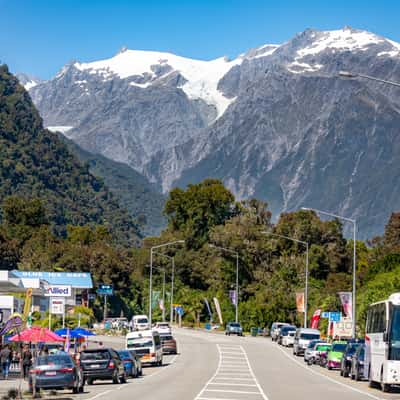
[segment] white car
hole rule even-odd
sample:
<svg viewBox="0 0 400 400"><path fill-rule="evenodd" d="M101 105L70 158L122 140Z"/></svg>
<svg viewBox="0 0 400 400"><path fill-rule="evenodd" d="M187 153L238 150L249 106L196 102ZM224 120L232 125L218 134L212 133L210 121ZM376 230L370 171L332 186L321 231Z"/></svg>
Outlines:
<svg viewBox="0 0 400 400"><path fill-rule="evenodd" d="M157 322L154 327L153 330L157 331L160 335L171 335L171 328L168 322Z"/></svg>
<svg viewBox="0 0 400 400"><path fill-rule="evenodd" d="M282 337L282 345L286 347L292 347L294 343L295 331L289 331L287 335Z"/></svg>

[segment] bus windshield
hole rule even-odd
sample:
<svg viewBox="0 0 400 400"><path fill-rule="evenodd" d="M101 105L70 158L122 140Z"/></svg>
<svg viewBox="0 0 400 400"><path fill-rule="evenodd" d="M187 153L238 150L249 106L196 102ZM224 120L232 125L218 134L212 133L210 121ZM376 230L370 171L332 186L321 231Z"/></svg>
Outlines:
<svg viewBox="0 0 400 400"><path fill-rule="evenodd" d="M389 360L400 360L400 306L393 306L392 310L391 321L390 331L389 346L390 349L389 354Z"/></svg>

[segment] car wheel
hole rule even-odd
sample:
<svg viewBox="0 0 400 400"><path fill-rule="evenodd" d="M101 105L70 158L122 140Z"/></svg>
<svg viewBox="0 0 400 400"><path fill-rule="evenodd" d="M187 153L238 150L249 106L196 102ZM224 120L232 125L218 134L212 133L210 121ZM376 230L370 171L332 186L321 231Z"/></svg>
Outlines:
<svg viewBox="0 0 400 400"><path fill-rule="evenodd" d="M347 368L346 367L343 371L343 376L345 377L349 377L349 372Z"/></svg>
<svg viewBox="0 0 400 400"><path fill-rule="evenodd" d="M125 374L121 376L119 380L119 383L122 384L126 383L127 381L126 376Z"/></svg>
<svg viewBox="0 0 400 400"><path fill-rule="evenodd" d="M84 391L84 386L83 385L79 387L79 393L83 393Z"/></svg>
<svg viewBox="0 0 400 400"><path fill-rule="evenodd" d="M73 394L77 394L79 392L78 387L73 387L72 392Z"/></svg>
<svg viewBox="0 0 400 400"><path fill-rule="evenodd" d="M327 366L328 371L329 370L332 370L332 367L331 366Z"/></svg>
<svg viewBox="0 0 400 400"><path fill-rule="evenodd" d="M344 377L342 376L344 376L344 373L341 367L340 372L340 376Z"/></svg>
<svg viewBox="0 0 400 400"><path fill-rule="evenodd" d="M94 379L90 378L89 377L87 381L88 385L92 385L94 381Z"/></svg>

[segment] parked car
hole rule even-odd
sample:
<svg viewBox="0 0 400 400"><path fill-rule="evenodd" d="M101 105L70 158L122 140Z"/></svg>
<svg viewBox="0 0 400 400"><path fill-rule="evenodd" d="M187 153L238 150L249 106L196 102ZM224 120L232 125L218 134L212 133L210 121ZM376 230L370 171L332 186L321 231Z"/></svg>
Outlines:
<svg viewBox="0 0 400 400"><path fill-rule="evenodd" d="M123 362L126 375L134 378L139 376L138 373L135 360L131 353L127 350L118 350L117 352L122 361Z"/></svg>
<svg viewBox="0 0 400 400"><path fill-rule="evenodd" d="M126 383L126 375L123 363L116 351L110 348L105 348L103 349L88 349L81 352L80 359L80 363L82 368L85 381L90 385L96 380L112 380L113 383Z"/></svg>
<svg viewBox="0 0 400 400"><path fill-rule="evenodd" d="M134 359L135 360L136 368L138 372L138 376L142 376L143 374L142 368L142 364L140 356L136 353L136 351L132 349L128 349L128 350Z"/></svg>
<svg viewBox="0 0 400 400"><path fill-rule="evenodd" d="M272 341L276 341L277 340L279 335L280 329L283 326L287 326L291 325L288 323L278 322L274 322L271 327L270 332L271 337Z"/></svg>
<svg viewBox="0 0 400 400"><path fill-rule="evenodd" d="M289 331L287 335L282 338L282 346L289 347L293 347L295 334L295 330L293 331Z"/></svg>
<svg viewBox="0 0 400 400"><path fill-rule="evenodd" d="M228 322L226 326L225 335L228 335L235 334L239 336L243 336L243 330L239 322Z"/></svg>
<svg viewBox="0 0 400 400"><path fill-rule="evenodd" d="M171 328L168 322L157 322L154 327L153 329L157 331L160 335L171 335Z"/></svg>
<svg viewBox="0 0 400 400"><path fill-rule="evenodd" d="M57 354L37 357L30 370L29 381L29 387L32 392L34 388L37 393L41 389L72 389L73 393L82 393L84 390L84 380L81 368L77 365L69 354L65 353L66 354Z"/></svg>
<svg viewBox="0 0 400 400"><path fill-rule="evenodd" d="M307 361L308 365L316 364L320 364L320 360L322 356L326 356L326 355L329 350L331 346L332 345L328 343L324 343L320 342L315 345L312 352L311 357L309 357Z"/></svg>
<svg viewBox="0 0 400 400"><path fill-rule="evenodd" d="M299 328L296 332L294 340L293 349L293 354L298 356L299 355L303 355L310 342L313 340L320 340L320 331L316 329L304 328Z"/></svg>
<svg viewBox="0 0 400 400"><path fill-rule="evenodd" d="M315 348L316 345L325 342L320 339L316 339L309 341L309 342L305 350L304 351L304 362L308 362L310 358L314 356Z"/></svg>
<svg viewBox="0 0 400 400"><path fill-rule="evenodd" d="M357 348L361 346L363 344L359 342L350 341L352 342L348 342L344 352L341 360L340 373L341 376L347 377L350 375L352 358L353 354L356 352Z"/></svg>
<svg viewBox="0 0 400 400"><path fill-rule="evenodd" d="M160 335L161 342L162 346L163 354L177 354L177 345L176 341L173 337L172 335Z"/></svg>
<svg viewBox="0 0 400 400"><path fill-rule="evenodd" d="M364 366L365 348L365 344L361 344L356 350L352 357L351 365L350 374L351 379L359 381L360 380L365 377L364 376Z"/></svg>
<svg viewBox="0 0 400 400"><path fill-rule="evenodd" d="M327 356L327 361L326 366L328 370L334 369L339 369L341 365L341 360L347 345L347 341L334 341L330 350L328 351Z"/></svg>
<svg viewBox="0 0 400 400"><path fill-rule="evenodd" d="M296 326L289 325L287 326L282 326L279 331L279 335L277 340L278 344L282 345L283 343L283 338L287 337L290 331L295 333L297 328L296 327Z"/></svg>

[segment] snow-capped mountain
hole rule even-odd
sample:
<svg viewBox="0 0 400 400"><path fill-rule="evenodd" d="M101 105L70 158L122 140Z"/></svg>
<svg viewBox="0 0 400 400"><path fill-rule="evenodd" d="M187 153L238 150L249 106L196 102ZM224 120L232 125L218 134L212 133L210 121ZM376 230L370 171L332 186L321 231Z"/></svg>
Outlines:
<svg viewBox="0 0 400 400"><path fill-rule="evenodd" d="M396 181L396 167L400 160L399 126L400 94L398 89L367 80L342 80L337 74L342 69L400 82L400 44L374 34L346 27L335 31L306 30L285 43L264 45L240 55L234 61L224 58L208 61L193 60L167 53L128 50L124 49L110 59L88 63L73 62L67 65L52 79L31 88L30 93L48 127L59 130L87 150L129 165L155 183L166 193L175 184L183 185L210 176L220 177L239 198L255 196L268 200L274 213L296 209L303 205L326 209L359 219L363 237L380 233L390 212L400 208L400 186Z"/></svg>
<svg viewBox="0 0 400 400"><path fill-rule="evenodd" d="M35 86L43 82L42 80L36 77L31 76L23 73L17 73L16 75L19 81L25 88L25 89L29 91L31 89Z"/></svg>

